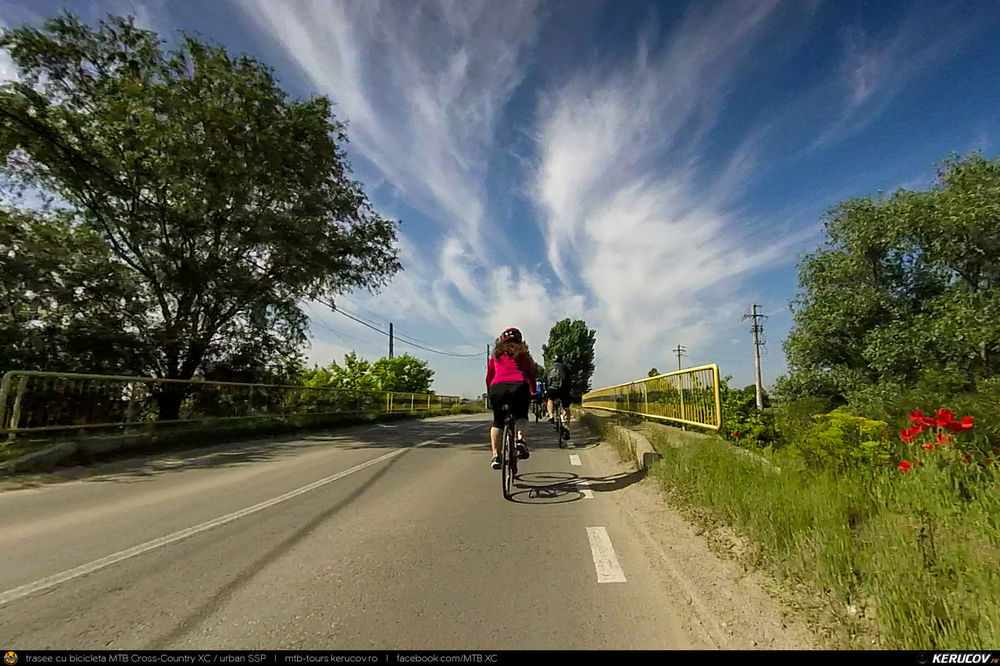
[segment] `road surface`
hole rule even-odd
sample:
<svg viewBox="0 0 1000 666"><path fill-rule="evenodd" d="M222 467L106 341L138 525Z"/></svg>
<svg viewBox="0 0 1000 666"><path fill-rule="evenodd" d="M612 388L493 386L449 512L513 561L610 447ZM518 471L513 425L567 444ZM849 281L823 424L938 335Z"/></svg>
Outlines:
<svg viewBox="0 0 1000 666"><path fill-rule="evenodd" d="M559 449L551 426L531 424L532 458L522 462L514 503L502 498L499 473L489 469L487 415L467 415L359 427L287 441L226 446L194 453L131 461L86 479L0 493L0 521L5 547L0 576L0 626L7 645L19 649L704 649L728 647L807 647L767 608L770 635L749 623L741 635L719 621L718 604L699 589L714 586L682 572L669 553L671 534L653 534L621 499L641 479L578 425L573 449ZM732 598L731 616L759 614L741 610L748 602Z"/></svg>

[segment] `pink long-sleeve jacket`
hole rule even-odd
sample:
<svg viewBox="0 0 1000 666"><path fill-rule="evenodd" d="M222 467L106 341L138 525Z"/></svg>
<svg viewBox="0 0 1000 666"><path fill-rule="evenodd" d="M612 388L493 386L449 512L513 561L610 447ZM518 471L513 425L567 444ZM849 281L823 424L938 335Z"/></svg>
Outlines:
<svg viewBox="0 0 1000 666"><path fill-rule="evenodd" d="M528 382L532 396L536 393L536 379L534 371L534 365L529 356L521 355L516 359L503 355L498 359L491 354L488 361L486 380L487 387L497 383L508 382Z"/></svg>

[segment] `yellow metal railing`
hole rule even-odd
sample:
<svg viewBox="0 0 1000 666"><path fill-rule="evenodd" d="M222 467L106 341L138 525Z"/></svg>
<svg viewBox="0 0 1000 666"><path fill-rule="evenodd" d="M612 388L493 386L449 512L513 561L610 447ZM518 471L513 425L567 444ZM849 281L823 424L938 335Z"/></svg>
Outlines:
<svg viewBox="0 0 1000 666"><path fill-rule="evenodd" d="M634 414L648 418L670 421L715 430L721 429L720 375L717 365L713 364L676 371L592 391L583 396L583 407Z"/></svg>
<svg viewBox="0 0 1000 666"><path fill-rule="evenodd" d="M459 397L442 395L321 388L287 385L190 380L176 380L141 377L28 371L8 371L0 381L0 433L12 437L18 433L124 427L155 423L185 423L292 416L370 413L417 413L443 409L469 402ZM174 393L180 402L177 418L160 419L160 397L165 391Z"/></svg>

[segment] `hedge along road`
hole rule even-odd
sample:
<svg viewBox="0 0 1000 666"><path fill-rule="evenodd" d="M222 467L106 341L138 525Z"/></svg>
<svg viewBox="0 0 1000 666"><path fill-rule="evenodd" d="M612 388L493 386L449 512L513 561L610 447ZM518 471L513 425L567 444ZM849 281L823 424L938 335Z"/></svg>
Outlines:
<svg viewBox="0 0 1000 666"><path fill-rule="evenodd" d="M746 639L719 627L717 610L698 589L719 582L678 581L676 564L663 566L670 546L636 522L626 495L638 489L639 474L627 471L609 450L577 426L574 450L559 449L554 432L542 423L528 430L533 456L522 463L514 503L502 499L498 472L489 469L488 416L479 414L374 425L258 446L233 445L201 455L141 461L88 479L0 493L0 523L5 543L4 567L0 568L0 624L9 643L21 649L322 649L610 649L751 647L749 635L771 637L760 647L803 647L802 635L747 626ZM683 555L705 561L693 534L681 534L689 542ZM730 616L749 602L734 598ZM772 608L754 608L754 614L775 614Z"/></svg>

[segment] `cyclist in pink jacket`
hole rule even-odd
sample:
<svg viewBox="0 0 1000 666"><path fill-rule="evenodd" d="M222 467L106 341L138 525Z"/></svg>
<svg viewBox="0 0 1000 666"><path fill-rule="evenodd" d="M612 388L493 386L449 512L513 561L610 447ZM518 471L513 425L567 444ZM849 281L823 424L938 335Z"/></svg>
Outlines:
<svg viewBox="0 0 1000 666"><path fill-rule="evenodd" d="M507 328L496 341L493 352L488 361L486 380L488 393L493 411L493 422L490 433L492 455L491 468L500 470L501 462L498 453L499 442L504 422L503 405L508 404L516 422L516 445L519 458L527 459L530 455L524 440L531 398L536 392L535 385L534 362L519 330L515 328Z"/></svg>

